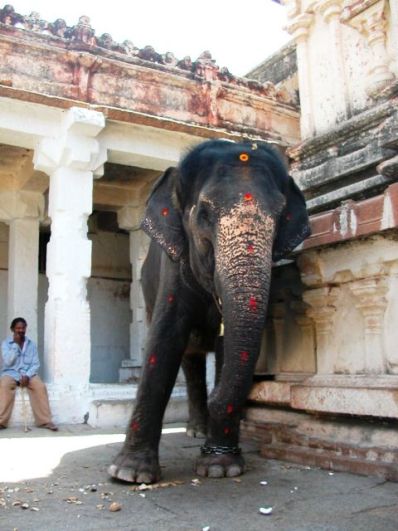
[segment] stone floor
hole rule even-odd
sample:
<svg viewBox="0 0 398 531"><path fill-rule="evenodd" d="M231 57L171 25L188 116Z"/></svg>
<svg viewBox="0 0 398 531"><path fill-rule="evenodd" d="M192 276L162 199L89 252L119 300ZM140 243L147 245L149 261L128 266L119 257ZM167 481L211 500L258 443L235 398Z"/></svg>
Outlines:
<svg viewBox="0 0 398 531"><path fill-rule="evenodd" d="M2 431L0 437L0 530L7 531L107 530L167 531L178 530L242 530L246 531L267 530L318 531L322 530L361 531L396 531L398 527L398 483L385 482L377 478L330 472L261 458L253 445L244 444L248 469L246 475L236 479L198 479L191 469L201 441L187 438L181 426L166 426L161 445L162 482L155 488L140 490L127 484L115 483L108 478L106 468L121 445L123 433L93 429L86 425L76 426L62 426L57 434L34 428L26 435L21 427ZM269 515L260 514L260 508L273 510ZM115 501L120 510L113 512L109 509Z"/></svg>

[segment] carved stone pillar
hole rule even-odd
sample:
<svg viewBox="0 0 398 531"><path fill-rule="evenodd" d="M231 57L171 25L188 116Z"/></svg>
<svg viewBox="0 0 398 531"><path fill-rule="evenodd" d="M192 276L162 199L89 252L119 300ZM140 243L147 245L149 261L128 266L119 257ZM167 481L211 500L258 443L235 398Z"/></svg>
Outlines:
<svg viewBox="0 0 398 531"><path fill-rule="evenodd" d="M130 304L132 315L132 321L130 327L130 359L123 361L120 371L120 381L127 381L135 378L139 376L139 370L142 366L147 329L145 305L141 285L141 269L147 253L150 240L146 234L138 228L142 215L142 210L136 207L125 207L118 211L118 222L120 227L129 231L130 237L130 257L132 276L132 281L130 291Z"/></svg>
<svg viewBox="0 0 398 531"><path fill-rule="evenodd" d="M360 311L364 319L365 347L365 367L366 373L375 374L382 374L386 372L386 362L384 344L384 316L387 305L385 296L388 289L387 281L385 277L367 278L356 281L349 284L350 289L357 300L356 306Z"/></svg>
<svg viewBox="0 0 398 531"><path fill-rule="evenodd" d="M286 28L295 41L297 46L296 50L297 54L298 76L300 97L301 117L300 123L301 127L301 134L303 139L310 137L314 134L314 125L312 103L312 93L308 47L308 42L309 30L313 20L313 15L306 13L298 15Z"/></svg>
<svg viewBox="0 0 398 531"><path fill-rule="evenodd" d="M28 323L28 335L37 343L38 271L39 229L39 223L44 211L44 195L34 192L20 191L9 191L0 194L0 220L9 225L8 281L7 320L8 326L14 317L24 317Z"/></svg>
<svg viewBox="0 0 398 531"><path fill-rule="evenodd" d="M285 340L284 342L285 319L286 314L285 309L285 302L273 303L271 310L273 329L275 340L275 357L273 371L276 374L281 372L283 354L284 352Z"/></svg>
<svg viewBox="0 0 398 531"><path fill-rule="evenodd" d="M365 38L371 53L371 65L368 71L368 82L367 91L368 95L376 98L382 89L386 87L395 77L389 67L389 59L386 48L386 18L385 14L386 6L386 0L372 0L362 3L354 2L350 5L346 6L341 15L341 21L351 26L361 33Z"/></svg>
<svg viewBox="0 0 398 531"><path fill-rule="evenodd" d="M324 20L328 25L329 35L328 33L329 50L329 54L328 58L330 62L330 67L332 71L333 81L333 86L334 106L337 120L340 121L347 118L348 113L349 99L347 91L346 76L344 69L343 56L343 52L340 17L342 6L342 0L327 0L319 4L320 12Z"/></svg>
<svg viewBox="0 0 398 531"><path fill-rule="evenodd" d="M315 322L316 336L317 368L317 374L333 374L334 370L334 358L332 350L334 321L337 309L336 304L339 294L339 288L322 287L304 292L303 299L310 306L306 314Z"/></svg>
<svg viewBox="0 0 398 531"><path fill-rule="evenodd" d="M315 347L314 328L314 322L307 313L308 307L306 303L302 301L296 301L292 303L292 309L294 313L294 320L297 324L301 333L301 352L306 356L302 360L302 372L305 373L311 374L315 373L316 369Z"/></svg>
<svg viewBox="0 0 398 531"><path fill-rule="evenodd" d="M49 205L49 215L51 219L51 238L47 248L47 274L49 282L48 300L45 309L45 328L44 369L48 381L67 386L83 389L89 384L91 347L90 330L90 312L86 287L87 279L91 274L91 243L87 237L87 220L92 211L93 197L93 176L102 174L102 166L105 161L105 153L102 153L96 137L106 124L102 113L79 108L72 108L65 113L64 122L60 125L59 136L43 139L35 150L34 161L35 168L45 172L50 176ZM76 415L80 415L79 408L75 399Z"/></svg>

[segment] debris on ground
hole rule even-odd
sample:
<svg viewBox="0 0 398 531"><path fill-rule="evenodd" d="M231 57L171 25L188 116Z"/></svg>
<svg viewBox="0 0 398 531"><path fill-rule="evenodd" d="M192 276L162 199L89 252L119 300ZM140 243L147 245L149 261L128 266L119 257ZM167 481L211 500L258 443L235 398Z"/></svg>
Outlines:
<svg viewBox="0 0 398 531"><path fill-rule="evenodd" d="M83 503L83 502L79 500L76 496L71 496L63 500L70 504L75 504L79 505Z"/></svg>
<svg viewBox="0 0 398 531"><path fill-rule="evenodd" d="M260 507L259 510L260 514L266 515L270 515L272 513L273 509L272 507Z"/></svg>
<svg viewBox="0 0 398 531"><path fill-rule="evenodd" d="M121 510L122 509L122 505L120 503L116 502L112 502L109 507L109 511L112 512L116 512Z"/></svg>
<svg viewBox="0 0 398 531"><path fill-rule="evenodd" d="M148 484L142 483L142 484L129 487L130 492L131 491L137 491L156 490L154 489L173 487L179 486L184 484L186 482L179 480L174 480L176 481L160 482L161 483Z"/></svg>

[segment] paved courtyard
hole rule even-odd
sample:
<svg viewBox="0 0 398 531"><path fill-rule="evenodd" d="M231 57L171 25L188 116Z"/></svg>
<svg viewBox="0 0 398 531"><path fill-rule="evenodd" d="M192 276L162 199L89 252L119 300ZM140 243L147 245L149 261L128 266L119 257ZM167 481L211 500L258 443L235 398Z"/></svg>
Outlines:
<svg viewBox="0 0 398 531"><path fill-rule="evenodd" d="M64 426L55 434L34 428L26 435L22 428L5 430L0 434L0 531L7 531L112 530L177 530L240 531L271 530L318 531L323 530L356 531L398 531L398 484L376 478L337 473L275 461L268 461L258 456L255 445L244 444L248 468L247 473L242 478L214 480L197 478L191 469L201 441L189 439L180 426L167 426L161 444L162 483L145 490L131 485L113 482L107 477L106 468L122 444L123 434L119 432L98 430L84 426ZM260 514L260 507L264 510L271 514Z"/></svg>

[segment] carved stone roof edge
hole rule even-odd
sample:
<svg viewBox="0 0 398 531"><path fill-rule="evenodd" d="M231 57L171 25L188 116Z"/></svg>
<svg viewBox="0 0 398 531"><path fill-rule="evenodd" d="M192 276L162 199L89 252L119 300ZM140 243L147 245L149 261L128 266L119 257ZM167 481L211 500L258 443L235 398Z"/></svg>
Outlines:
<svg viewBox="0 0 398 531"><path fill-rule="evenodd" d="M294 40L291 40L274 53L269 56L255 67L248 72L245 76L246 77L250 78L251 75L255 75L257 71L261 70L265 68L269 65L271 65L275 63L282 58L287 56L295 50L297 46Z"/></svg>
<svg viewBox="0 0 398 531"><path fill-rule="evenodd" d="M47 95L36 92L13 88L0 83L0 97L8 98L67 110L72 107L80 107L97 111L103 113L107 119L121 122L158 127L161 122L162 129L192 134L204 138L227 138L238 141L243 139L253 141L262 141L273 143L284 149L289 145L279 136L271 131L263 130L259 131L248 127L240 127L235 124L230 124L234 129L229 129L222 127L202 125L194 122L186 122L176 119L148 114L134 110L98 104L89 103L81 100L74 100L59 96ZM226 121L224 125L229 125Z"/></svg>
<svg viewBox="0 0 398 531"><path fill-rule="evenodd" d="M362 130L367 130L378 124L381 120L393 114L397 113L397 101L394 99L382 103L370 109L364 111L339 124L333 129L325 133L306 140L299 144L288 149L288 154L292 159L297 160L301 158L312 154L327 146L335 144L343 139L350 137L352 134Z"/></svg>
<svg viewBox="0 0 398 531"><path fill-rule="evenodd" d="M346 22L350 20L370 7L380 1L378 0L354 0L349 2L345 2L342 13L341 18L341 22Z"/></svg>
<svg viewBox="0 0 398 531"><path fill-rule="evenodd" d="M121 62L137 65L163 71L172 72L183 77L190 77L199 81L217 80L240 87L245 87L253 93L265 94L269 89L259 81L233 75L227 68L218 66L209 52L203 52L194 62L187 56L179 60L170 52L159 54L150 46L139 49L127 40L121 44L113 40L111 36L107 34L97 37L88 17L80 17L78 24L72 27L68 27L63 19L58 19L53 23L42 20L37 13L31 13L28 17L15 12L12 5L6 4L0 11L0 35L17 38L21 41L28 41L31 45L35 42L64 49L90 53L103 57L112 58ZM287 103L285 94L276 92L275 100L282 103ZM168 62L168 54L172 55L172 61Z"/></svg>

